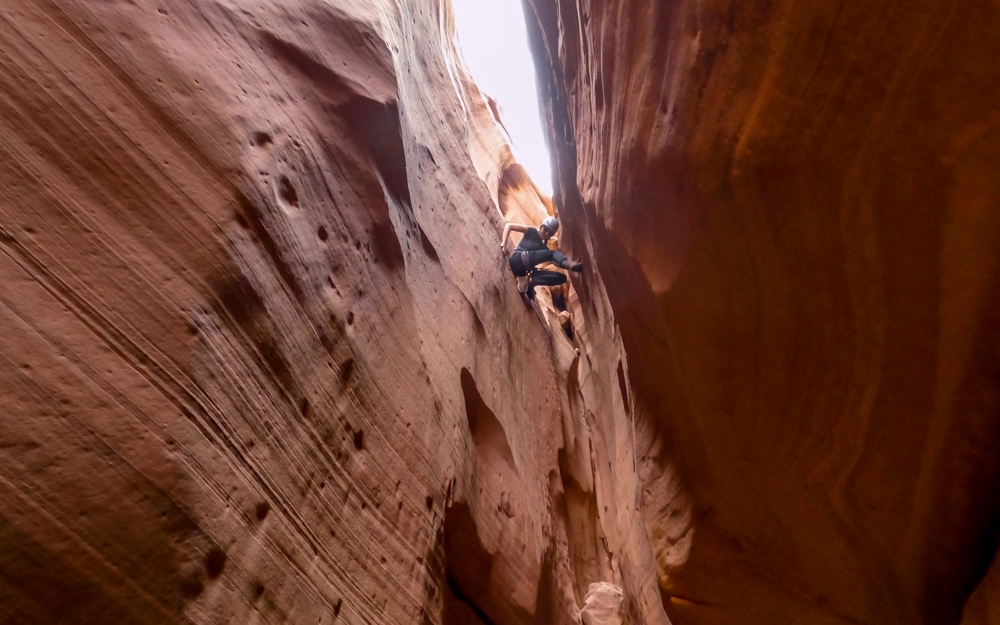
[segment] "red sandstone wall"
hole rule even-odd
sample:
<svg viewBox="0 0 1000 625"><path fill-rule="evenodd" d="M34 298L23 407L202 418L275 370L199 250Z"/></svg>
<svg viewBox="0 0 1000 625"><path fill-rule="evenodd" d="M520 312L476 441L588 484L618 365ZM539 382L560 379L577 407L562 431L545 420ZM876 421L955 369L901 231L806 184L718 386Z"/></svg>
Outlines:
<svg viewBox="0 0 1000 625"><path fill-rule="evenodd" d="M646 528L657 550L659 585L674 623L955 623L994 552L1000 508L1000 333L1000 177L996 104L1000 99L1000 9L992 3L677 2L572 0L531 0L526 3L538 56L543 60L550 127L560 171L558 197L572 223L574 252L589 254L603 276L625 347L642 436L636 449L644 482L657 484L658 465L675 464L694 501L692 529L683 539L671 535L670 492L646 494ZM685 540L689 553L674 557Z"/></svg>
<svg viewBox="0 0 1000 625"><path fill-rule="evenodd" d="M625 591L622 611L637 623L820 623L954 623L993 555L997 516L997 154L991 103L996 100L996 11L990 5L773 3L764 5L533 0L529 5L558 167L563 244L588 267L561 296L572 315L572 340L558 325L554 300L542 289L537 310L523 306L495 248L502 218L538 219L547 206L516 165L454 50L448 9L436 2L184 1L150 3L35 0L0 6L0 606L0 621L16 623L575 623L590 582L611 581ZM994 623L994 568L965 608L966 623Z"/></svg>
<svg viewBox="0 0 1000 625"><path fill-rule="evenodd" d="M503 211L521 220L542 217L545 203L516 168L486 105L455 54L447 3L187 0L128 1L24 0L0 7L0 622L43 623L574 623L590 582L611 580L626 589L634 622L665 622L640 515L625 400L615 377L622 355L596 275L583 298L571 287L565 298L578 321L575 346L560 328L549 300L537 311L522 304L497 249Z"/></svg>
<svg viewBox="0 0 1000 625"><path fill-rule="evenodd" d="M647 531L656 551L660 589L674 623L955 623L996 549L1000 493L1000 333L1000 154L996 107L1000 92L1000 6L981 2L757 2L527 0L560 176L556 200L571 225L566 239L600 269L619 326L635 396ZM684 502L662 483L663 466L676 467L693 500L690 532L676 521Z"/></svg>

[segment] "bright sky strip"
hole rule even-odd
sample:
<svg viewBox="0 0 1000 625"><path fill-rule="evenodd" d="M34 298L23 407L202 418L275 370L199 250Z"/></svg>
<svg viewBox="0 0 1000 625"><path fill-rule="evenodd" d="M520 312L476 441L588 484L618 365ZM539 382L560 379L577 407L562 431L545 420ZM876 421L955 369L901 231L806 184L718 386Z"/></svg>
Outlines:
<svg viewBox="0 0 1000 625"><path fill-rule="evenodd" d="M452 0L461 50L467 65L481 91L496 100L499 106L502 120L510 136L515 157L525 168L535 183L544 194L552 195L551 163L541 124L534 65L529 48L521 0Z"/></svg>

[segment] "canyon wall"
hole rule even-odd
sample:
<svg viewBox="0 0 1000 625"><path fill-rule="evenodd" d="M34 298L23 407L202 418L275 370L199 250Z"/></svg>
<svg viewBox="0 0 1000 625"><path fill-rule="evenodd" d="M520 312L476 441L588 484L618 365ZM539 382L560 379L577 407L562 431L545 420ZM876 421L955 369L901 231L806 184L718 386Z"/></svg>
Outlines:
<svg viewBox="0 0 1000 625"><path fill-rule="evenodd" d="M521 301L497 244L504 217L537 224L551 208L512 157L491 107L469 79L455 47L450 5L445 1L213 0L9 0L0 4L0 412L0 622L15 623L576 623L584 605L642 623L667 623L640 508L626 363L598 274L588 273L530 306ZM593 582L610 582L623 589L620 606L614 590L586 598Z"/></svg>
<svg viewBox="0 0 1000 625"><path fill-rule="evenodd" d="M9 0L0 5L0 616L4 623L557 623L958 623L997 624L997 567L992 568L1000 511L998 285L1000 150L996 147L1000 22L996 4L921 2L860 4L525 0L557 170L555 209L514 161L496 115L463 68L446 0ZM557 208L563 247L586 271L528 306L518 296L497 242L504 219L533 223Z"/></svg>
<svg viewBox="0 0 1000 625"><path fill-rule="evenodd" d="M965 602L993 560L1000 521L1000 209L1000 128L995 104L1000 96L1000 5L994 2L804 2L524 0L557 167L556 201L569 228L564 241L601 273L628 358L645 528L656 555L658 586L673 623L958 623ZM969 605L968 623L996 622L996 573L992 572ZM675 514L690 505L690 528L679 534Z"/></svg>

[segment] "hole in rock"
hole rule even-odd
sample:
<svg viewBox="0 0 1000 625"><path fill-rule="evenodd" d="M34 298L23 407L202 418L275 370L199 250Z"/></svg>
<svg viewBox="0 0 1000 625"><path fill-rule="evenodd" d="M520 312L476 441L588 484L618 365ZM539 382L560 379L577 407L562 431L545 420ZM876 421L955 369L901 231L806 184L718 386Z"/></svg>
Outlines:
<svg viewBox="0 0 1000 625"><path fill-rule="evenodd" d="M486 338L485 328L479 315L477 310L470 303L470 307L472 311L473 315L474 328L476 339L483 342Z"/></svg>
<svg viewBox="0 0 1000 625"><path fill-rule="evenodd" d="M303 417L307 416L310 408L309 402L307 398L303 398L300 403L300 412Z"/></svg>
<svg viewBox="0 0 1000 625"><path fill-rule="evenodd" d="M362 430L359 430L353 433L353 442L356 449L360 450L364 449L364 435Z"/></svg>
<svg viewBox="0 0 1000 625"><path fill-rule="evenodd" d="M207 575L211 579L218 578L222 573L227 560L227 556L220 548L216 547L209 551L206 556L205 565Z"/></svg>
<svg viewBox="0 0 1000 625"><path fill-rule="evenodd" d="M258 521L263 521L267 516L270 510L270 505L266 502L261 502L257 504L255 512L257 517Z"/></svg>
<svg viewBox="0 0 1000 625"><path fill-rule="evenodd" d="M433 153L428 146L424 145L420 145L421 154L431 163L436 165L436 160Z"/></svg>
<svg viewBox="0 0 1000 625"><path fill-rule="evenodd" d="M327 242L329 237L327 230L324 226L319 226L317 234L319 239L323 242Z"/></svg>
<svg viewBox="0 0 1000 625"><path fill-rule="evenodd" d="M340 613L342 608L343 601L342 599L338 599L334 605L333 608L334 612L334 616L339 616Z"/></svg>
<svg viewBox="0 0 1000 625"><path fill-rule="evenodd" d="M628 393L628 389L622 361L619 360L617 371L618 382L622 399L626 414L631 414L631 408Z"/></svg>
<svg viewBox="0 0 1000 625"><path fill-rule="evenodd" d="M246 277L242 275L231 275L214 286L218 299L218 305L212 307L217 311L232 319L237 324L246 330L254 327L256 318L264 312L264 303Z"/></svg>
<svg viewBox="0 0 1000 625"><path fill-rule="evenodd" d="M397 203L411 204L407 174L405 148L403 143L398 109L395 104L387 104L363 97L353 97L341 109L349 125L356 134L356 140L367 148L379 177L388 196Z"/></svg>
<svg viewBox="0 0 1000 625"><path fill-rule="evenodd" d="M347 320L348 325L353 325L355 317L353 312L352 311L348 313Z"/></svg>
<svg viewBox="0 0 1000 625"><path fill-rule="evenodd" d="M479 392L475 381L468 369L462 368L460 375L461 385L464 397L468 424L477 453L481 454L487 463L493 457L500 460L516 472L513 456L505 431L493 412L483 400Z"/></svg>
<svg viewBox="0 0 1000 625"><path fill-rule="evenodd" d="M429 495L427 495L425 499L426 506L428 511L430 511L433 509L433 505L434 501L433 496Z"/></svg>
<svg viewBox="0 0 1000 625"><path fill-rule="evenodd" d="M404 257L403 252L391 221L386 220L375 224L372 230L372 242L375 253L373 255L373 262L377 263L379 258L383 259L388 269L392 269L403 266L404 262Z"/></svg>
<svg viewBox="0 0 1000 625"><path fill-rule="evenodd" d="M418 227L422 247L427 255L434 261L438 263L440 262L438 254L425 233L423 229Z"/></svg>
<svg viewBox="0 0 1000 625"><path fill-rule="evenodd" d="M296 190L287 176L281 176L278 185L278 191L280 199L285 203L293 207L299 207L299 201Z"/></svg>
<svg viewBox="0 0 1000 625"><path fill-rule="evenodd" d="M493 558L484 546L470 510L466 504L460 503L446 509L442 533L442 540L444 567L442 621L443 625L477 625L504 621L491 617L492 611L490 586ZM522 622L532 622L526 619Z"/></svg>
<svg viewBox="0 0 1000 625"><path fill-rule="evenodd" d="M355 363L353 358L347 358L340 366L340 377L342 385L346 386L350 380L353 373Z"/></svg>
<svg viewBox="0 0 1000 625"><path fill-rule="evenodd" d="M259 132L254 132L251 136L251 144L258 147L266 147L274 142L272 138L268 133L257 131Z"/></svg>
<svg viewBox="0 0 1000 625"><path fill-rule="evenodd" d="M263 594L265 592L265 588L263 584L258 581L254 582L253 591L255 599L259 599Z"/></svg>

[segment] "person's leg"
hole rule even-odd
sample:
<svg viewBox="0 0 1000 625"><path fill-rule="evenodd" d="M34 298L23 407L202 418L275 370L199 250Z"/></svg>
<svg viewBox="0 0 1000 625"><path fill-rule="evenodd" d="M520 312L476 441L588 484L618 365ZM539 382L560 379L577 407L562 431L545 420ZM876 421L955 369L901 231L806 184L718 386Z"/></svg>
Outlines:
<svg viewBox="0 0 1000 625"><path fill-rule="evenodd" d="M509 266L513 274L518 277L522 277L526 275L528 269L523 266L521 259L521 252L515 252L509 257L508 262Z"/></svg>
<svg viewBox="0 0 1000 625"><path fill-rule="evenodd" d="M567 279L565 274L558 272L542 270L534 270L531 275L531 284L534 286L554 286L566 283Z"/></svg>
<svg viewBox="0 0 1000 625"><path fill-rule="evenodd" d="M522 253L516 250L508 259L509 266L515 278L518 292L524 295L530 288L529 279L527 276L527 269L523 263Z"/></svg>
<svg viewBox="0 0 1000 625"><path fill-rule="evenodd" d="M577 272L582 272L582 264L575 261L571 261L561 252L557 250L540 250L529 252L529 261L531 266L534 267L543 262L551 262L555 264L560 268Z"/></svg>
<svg viewBox="0 0 1000 625"><path fill-rule="evenodd" d="M558 272L534 269L530 275L530 281L523 293L529 300L533 300L535 296L534 289L535 286L554 286L563 284L567 282L567 278L565 274Z"/></svg>
<svg viewBox="0 0 1000 625"><path fill-rule="evenodd" d="M549 250L537 250L528 252L529 263L532 268L542 263L549 262L555 262L553 257L557 254L562 257L561 253L555 250Z"/></svg>
<svg viewBox="0 0 1000 625"><path fill-rule="evenodd" d="M583 270L581 262L573 261L569 259L559 251L554 251L553 253L552 260L556 265L563 269L573 271L581 274Z"/></svg>

